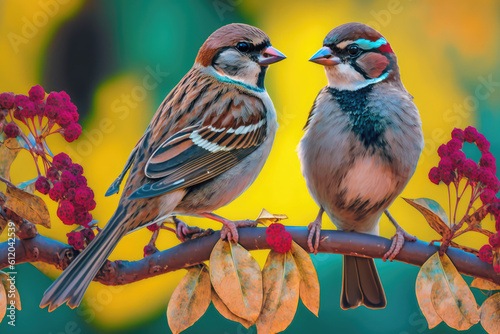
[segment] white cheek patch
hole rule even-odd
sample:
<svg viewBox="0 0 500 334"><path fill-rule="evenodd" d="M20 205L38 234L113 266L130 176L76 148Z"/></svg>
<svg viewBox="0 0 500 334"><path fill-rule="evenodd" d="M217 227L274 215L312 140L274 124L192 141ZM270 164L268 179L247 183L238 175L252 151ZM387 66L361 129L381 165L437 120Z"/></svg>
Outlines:
<svg viewBox="0 0 500 334"><path fill-rule="evenodd" d="M340 186L341 190L346 189L346 202L348 203L354 201L359 198L363 201L368 200L372 203L376 203L383 200L387 195L393 191L396 184L395 177L389 169L381 164L379 159L372 157L365 157L357 160L352 168L347 173Z"/></svg>
<svg viewBox="0 0 500 334"><path fill-rule="evenodd" d="M349 64L342 63L334 66L325 66L325 70L328 81L328 86L335 89L342 90L350 90L354 91L375 83L379 82L387 78L390 72L390 70L377 78L370 79L366 79L357 71Z"/></svg>
<svg viewBox="0 0 500 334"><path fill-rule="evenodd" d="M217 61L218 74L231 80L241 82L251 86L256 86L261 68L259 65L247 57L232 49L228 49L220 54Z"/></svg>

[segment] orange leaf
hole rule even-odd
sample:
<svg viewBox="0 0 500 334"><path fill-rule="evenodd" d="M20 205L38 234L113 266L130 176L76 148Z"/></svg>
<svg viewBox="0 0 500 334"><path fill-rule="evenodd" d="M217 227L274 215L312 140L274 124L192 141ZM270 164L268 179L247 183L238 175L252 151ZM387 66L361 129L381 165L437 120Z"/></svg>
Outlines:
<svg viewBox="0 0 500 334"><path fill-rule="evenodd" d="M10 168L13 162L21 149L19 144L16 138L9 138L0 144L0 176L10 181Z"/></svg>
<svg viewBox="0 0 500 334"><path fill-rule="evenodd" d="M7 187L5 207L11 210L21 217L24 218L32 223L41 225L47 228L51 228L50 221L50 216L45 202L39 197L28 193L15 187Z"/></svg>
<svg viewBox="0 0 500 334"><path fill-rule="evenodd" d="M0 288L0 322L2 321L6 313L7 305L7 297L5 289L4 290L3 285L1 285Z"/></svg>
<svg viewBox="0 0 500 334"><path fill-rule="evenodd" d="M451 261L446 254L441 257L437 251L423 265L417 277L417 298L420 306L431 328L438 324L441 320L445 321L447 325L458 330L466 330L479 321L479 314L474 296L466 283Z"/></svg>
<svg viewBox="0 0 500 334"><path fill-rule="evenodd" d="M425 198L411 199L403 198L405 201L417 209L424 217L432 228L438 233L442 236L447 234L450 230L448 219L446 213L439 203L433 200Z"/></svg>
<svg viewBox="0 0 500 334"><path fill-rule="evenodd" d="M249 252L239 244L234 245L227 241L219 240L212 251L210 258L210 276L212 284L217 294L230 311L237 316L253 324L259 315L262 304L262 276L259 265Z"/></svg>
<svg viewBox="0 0 500 334"><path fill-rule="evenodd" d="M299 291L300 297L305 306L314 314L318 316L319 309L320 291L319 281L317 275L315 268L308 253L297 244L294 240L292 243L291 251L298 269L300 276L300 286Z"/></svg>
<svg viewBox="0 0 500 334"><path fill-rule="evenodd" d="M480 316L481 322L482 327L486 330L487 333L492 334L500 334L500 293L496 293L485 301L481 307L481 312Z"/></svg>
<svg viewBox="0 0 500 334"><path fill-rule="evenodd" d="M188 273L182 278L179 284L174 291L169 302L167 310L167 317L169 326L173 334L179 333L193 325L206 311L211 301L211 289L209 273L206 265L192 267L188 269Z"/></svg>
<svg viewBox="0 0 500 334"><path fill-rule="evenodd" d="M475 278L472 282L470 286L473 287L483 290L487 290L489 291L496 290L500 290L500 285L482 278Z"/></svg>
<svg viewBox="0 0 500 334"><path fill-rule="evenodd" d="M212 291L212 301L215 307L219 312L219 313L227 319L233 321L241 323L247 329L252 326L252 323L244 319L237 316L229 310L225 304L222 301L213 288Z"/></svg>
<svg viewBox="0 0 500 334"><path fill-rule="evenodd" d="M272 250L269 254L263 269L264 301L262 310L256 323L258 334L278 333L285 330L293 320L298 304L300 280L300 275L292 255L290 251L284 254L276 252Z"/></svg>
<svg viewBox="0 0 500 334"><path fill-rule="evenodd" d="M6 292L7 298L7 303L10 305L14 305L14 306L17 310L21 310L21 302L19 294L17 289L15 286L15 284L11 284L9 280L9 274L6 273L2 271L0 271L0 279ZM12 291L9 290L13 288L14 290Z"/></svg>

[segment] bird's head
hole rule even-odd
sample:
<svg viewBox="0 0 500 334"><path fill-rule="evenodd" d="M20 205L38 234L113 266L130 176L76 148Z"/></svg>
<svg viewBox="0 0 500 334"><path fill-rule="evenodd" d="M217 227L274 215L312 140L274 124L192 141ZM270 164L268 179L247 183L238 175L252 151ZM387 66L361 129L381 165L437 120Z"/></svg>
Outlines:
<svg viewBox="0 0 500 334"><path fill-rule="evenodd" d="M212 67L218 75L256 87L263 88L265 73L269 65L285 59L285 55L273 47L268 36L261 30L255 27L244 24L230 24L220 28L210 35L201 48L196 59L196 63L206 68Z"/></svg>
<svg viewBox="0 0 500 334"><path fill-rule="evenodd" d="M388 82L393 81L400 82L399 71L397 63L397 59L390 45L382 35L374 29L362 23L348 23L337 27L330 31L324 40L322 48L308 60L325 66L326 73L329 87L341 90L357 90L366 86L380 82Z"/></svg>

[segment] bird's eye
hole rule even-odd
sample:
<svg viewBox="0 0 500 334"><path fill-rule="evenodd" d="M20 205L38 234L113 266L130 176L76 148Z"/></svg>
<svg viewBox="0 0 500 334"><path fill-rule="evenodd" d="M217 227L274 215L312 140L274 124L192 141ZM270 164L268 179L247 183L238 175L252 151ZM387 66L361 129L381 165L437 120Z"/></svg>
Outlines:
<svg viewBox="0 0 500 334"><path fill-rule="evenodd" d="M362 51L361 50L357 44L351 44L347 46L347 51L349 55L354 57L355 56L360 55L358 54Z"/></svg>
<svg viewBox="0 0 500 334"><path fill-rule="evenodd" d="M237 42L236 49L242 52L248 52L250 50L250 46L249 43L245 42L239 42L238 44Z"/></svg>

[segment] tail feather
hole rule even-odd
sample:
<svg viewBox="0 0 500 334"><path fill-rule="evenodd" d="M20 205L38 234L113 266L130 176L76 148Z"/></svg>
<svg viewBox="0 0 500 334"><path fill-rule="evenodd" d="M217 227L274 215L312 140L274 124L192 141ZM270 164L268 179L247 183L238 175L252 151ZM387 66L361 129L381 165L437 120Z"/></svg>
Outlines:
<svg viewBox="0 0 500 334"><path fill-rule="evenodd" d="M346 309L355 308L361 305L374 309L385 308L386 304L386 297L373 259L350 256L345 255L344 261L343 279L341 301L341 308Z"/></svg>
<svg viewBox="0 0 500 334"><path fill-rule="evenodd" d="M45 292L40 305L41 309L49 305L49 312L55 309L66 302L72 308L77 307L80 303L87 288L95 276L115 247L118 242L127 232L126 227L123 221L123 214L119 215L115 214L104 228L89 245L77 257L52 284Z"/></svg>

